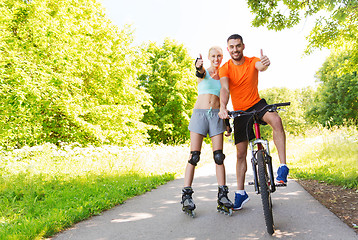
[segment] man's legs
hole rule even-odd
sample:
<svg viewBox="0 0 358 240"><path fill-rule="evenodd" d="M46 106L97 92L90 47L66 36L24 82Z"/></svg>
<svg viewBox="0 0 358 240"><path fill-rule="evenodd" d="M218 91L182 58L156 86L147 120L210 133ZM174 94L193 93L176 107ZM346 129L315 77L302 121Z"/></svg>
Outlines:
<svg viewBox="0 0 358 240"><path fill-rule="evenodd" d="M273 140L278 152L279 158L281 164L286 164L286 139L285 132L283 127L281 118L280 117L277 112L266 112L262 119L272 127L273 131Z"/></svg>
<svg viewBox="0 0 358 240"><path fill-rule="evenodd" d="M244 190L245 175L247 170L247 164L246 159L247 153L248 141L244 141L237 144L236 143L237 155L236 173L237 179L237 190Z"/></svg>
<svg viewBox="0 0 358 240"><path fill-rule="evenodd" d="M236 176L237 178L237 190L235 194L235 197L234 210L240 210L247 201L249 201L249 198L247 194L244 189L245 177L247 169L247 163L246 159L247 153L248 141L244 141L236 144L237 154Z"/></svg>
<svg viewBox="0 0 358 240"><path fill-rule="evenodd" d="M287 176L289 172L289 170L286 164L286 138L281 119L277 112L266 112L262 119L272 127L273 131L273 139L277 149L279 157L280 162L280 166L277 172L277 179L276 177L277 182L284 184L286 184L287 180Z"/></svg>

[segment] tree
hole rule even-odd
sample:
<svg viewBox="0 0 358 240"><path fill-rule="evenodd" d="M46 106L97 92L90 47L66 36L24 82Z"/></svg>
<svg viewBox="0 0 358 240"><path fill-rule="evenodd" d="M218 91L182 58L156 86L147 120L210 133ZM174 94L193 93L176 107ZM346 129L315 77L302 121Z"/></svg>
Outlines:
<svg viewBox="0 0 358 240"><path fill-rule="evenodd" d="M317 121L325 126L329 126L348 124L358 125L358 80L357 72L342 74L344 75L337 74L337 70L342 62L349 61L352 57L352 53L345 51L336 51L338 52L333 52L320 69L317 76L321 83L318 88L316 93L316 97L311 108L306 114L310 117L311 121Z"/></svg>
<svg viewBox="0 0 358 240"><path fill-rule="evenodd" d="M150 142L156 143L173 144L177 144L182 143L188 140L190 136L187 127L190 119L190 115L196 99L196 79L194 74L194 66L193 61L186 50L183 45L169 39L165 39L163 45L159 47L154 43L150 43L147 47L147 62L146 60L147 70L140 77L141 83L145 90L150 96L151 104L143 106L146 110L143 118L143 122L152 126L148 132L150 136Z"/></svg>
<svg viewBox="0 0 358 240"><path fill-rule="evenodd" d="M279 30L292 27L297 24L303 19L310 16L315 16L317 21L308 38L309 42L306 51L309 55L313 50L322 48L335 49L340 47L342 43L351 45L351 50L354 50L351 60L353 62L347 63L342 74L349 72L358 70L358 30L357 26L358 20L358 0L340 0L320 1L298 0L287 1L285 0L247 0L248 4L252 12L256 15L252 23L254 27L263 26L267 26L268 29ZM329 16L319 16L323 12Z"/></svg>
<svg viewBox="0 0 358 240"><path fill-rule="evenodd" d="M147 99L147 94L140 88L137 73L141 63L140 51L131 45L133 40L130 28L119 29L107 19L100 4L94 0L43 0L39 1L5 0L0 2L0 49L1 53L0 72L0 99L2 103L0 107L0 119L2 126L0 133L0 145L12 146L33 145L46 141L55 143L59 141L87 143L116 143L122 145L140 142L147 128L140 120L144 111L141 106Z"/></svg>

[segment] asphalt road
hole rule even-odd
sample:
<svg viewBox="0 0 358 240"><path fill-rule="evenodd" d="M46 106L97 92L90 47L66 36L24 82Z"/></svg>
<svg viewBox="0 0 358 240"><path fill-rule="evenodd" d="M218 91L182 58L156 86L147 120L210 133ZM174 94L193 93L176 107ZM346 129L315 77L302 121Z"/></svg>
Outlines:
<svg viewBox="0 0 358 240"><path fill-rule="evenodd" d="M273 236L267 235L260 196L255 194L253 186L246 186L246 190L250 196L250 200L242 210L234 212L232 216L221 214L216 211L217 186L214 163L197 169L193 185L194 193L193 197L197 206L195 219L182 212L180 203L183 179L178 179L171 182L143 195L130 199L123 204L107 211L100 215L79 223L67 230L53 237L54 240L137 240L143 239L168 240L213 240L242 239L248 240L261 239L268 239L329 240L351 240L358 239L358 235L337 217L312 197L295 181L289 180L287 187L278 189L272 196L275 231ZM236 183L235 172L235 162L234 155L230 155L225 161L227 173L227 184L230 189L229 197L233 202ZM247 181L253 181L250 167L247 176Z"/></svg>

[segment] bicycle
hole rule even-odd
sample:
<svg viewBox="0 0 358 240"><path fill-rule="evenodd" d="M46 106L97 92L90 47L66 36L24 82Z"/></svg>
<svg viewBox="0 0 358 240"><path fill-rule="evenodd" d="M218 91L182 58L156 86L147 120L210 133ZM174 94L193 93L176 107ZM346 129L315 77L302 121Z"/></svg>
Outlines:
<svg viewBox="0 0 358 240"><path fill-rule="evenodd" d="M255 191L257 194L261 194L261 198L264 212L265 222L267 229L267 231L271 236L274 232L274 225L272 209L272 204L271 193L275 192L277 187L286 186L286 184L275 184L272 163L272 157L270 156L269 143L268 141L261 138L260 127L261 122L258 115L262 111L266 110L266 109L270 112L276 112L283 109L277 107L290 105L290 101L285 103L278 103L265 106L264 108L258 111L245 112L241 110L228 112L230 118L238 117L244 115L249 115L253 117L255 138L254 140L250 141L249 145L251 150L252 157L251 160L254 178L253 184L248 183L255 186Z"/></svg>

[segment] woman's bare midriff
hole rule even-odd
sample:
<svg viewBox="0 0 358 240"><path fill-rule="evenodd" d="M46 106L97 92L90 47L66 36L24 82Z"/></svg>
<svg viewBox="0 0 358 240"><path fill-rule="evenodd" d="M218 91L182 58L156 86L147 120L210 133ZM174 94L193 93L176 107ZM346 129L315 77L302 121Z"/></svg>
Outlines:
<svg viewBox="0 0 358 240"><path fill-rule="evenodd" d="M196 102L194 106L194 109L211 109L209 108L215 109L219 109L220 107L220 101L218 96L211 94L202 94L200 95L199 95Z"/></svg>

